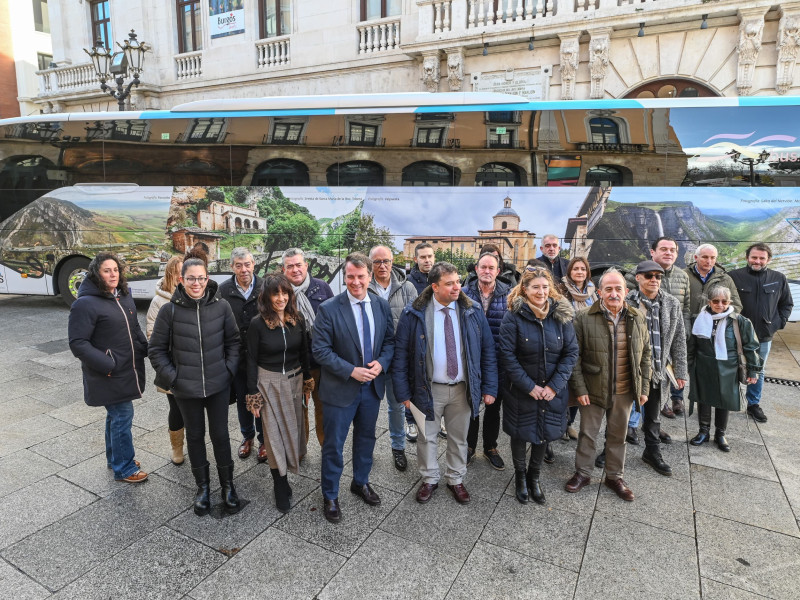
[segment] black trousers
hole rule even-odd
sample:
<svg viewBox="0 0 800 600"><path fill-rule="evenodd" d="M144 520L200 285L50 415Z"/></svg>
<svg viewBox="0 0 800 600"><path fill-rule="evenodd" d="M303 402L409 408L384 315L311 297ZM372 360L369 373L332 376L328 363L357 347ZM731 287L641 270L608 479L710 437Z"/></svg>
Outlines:
<svg viewBox="0 0 800 600"><path fill-rule="evenodd" d="M501 417L502 393L499 392L495 402L489 405L486 405L483 414L483 430L482 434L484 451L488 451L497 447L498 438L500 429ZM467 436L467 445L475 451L477 448L478 434L480 426L480 416L471 419Z"/></svg>
<svg viewBox="0 0 800 600"><path fill-rule="evenodd" d="M510 443L513 464L516 471L524 471L526 467L527 442L521 439L512 437ZM547 442L539 444L531 444L531 451L530 462L528 466L536 475L540 472L546 450Z"/></svg>
<svg viewBox="0 0 800 600"><path fill-rule="evenodd" d="M711 422L711 416L712 406L698 402L698 418L700 426L710 428ZM729 416L729 410L725 409L715 408L715 428L722 433L724 433L727 427Z"/></svg>
<svg viewBox="0 0 800 600"><path fill-rule="evenodd" d="M175 398L173 394L166 394L169 405L168 420L168 427L170 431L177 431L184 428L184 421L181 413Z"/></svg>
<svg viewBox="0 0 800 600"><path fill-rule="evenodd" d="M659 431L660 433L660 424L661 392L660 383L655 387L651 386L647 401L643 408L643 422L642 429L644 433L646 447L650 449L658 449L660 442Z"/></svg>
<svg viewBox="0 0 800 600"><path fill-rule="evenodd" d="M228 412L230 393L227 388L221 392L205 398L176 398L179 407L184 419L188 454L192 468L199 468L205 466L207 462L205 439L205 423L207 414L209 429L209 436L211 440L217 466L227 466L232 464L232 459L228 426Z"/></svg>

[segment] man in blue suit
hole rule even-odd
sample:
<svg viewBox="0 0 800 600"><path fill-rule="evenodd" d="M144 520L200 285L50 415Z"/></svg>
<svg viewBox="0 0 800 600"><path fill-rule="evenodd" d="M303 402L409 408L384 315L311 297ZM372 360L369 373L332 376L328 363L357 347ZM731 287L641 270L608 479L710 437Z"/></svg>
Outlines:
<svg viewBox="0 0 800 600"><path fill-rule="evenodd" d="M324 404L323 417L324 440L322 450L321 484L324 500L324 517L335 524L342 519L338 498L340 478L343 470L343 448L351 424L353 424L353 480L349 489L373 507L382 502L368 482L372 466L376 424L381 400L385 392L385 374L392 361L394 350L394 327L388 302L376 295L367 293L372 276L372 261L364 254L354 253L345 258L344 274L347 290L321 304L315 320L312 341L312 352L321 369L320 394Z"/></svg>

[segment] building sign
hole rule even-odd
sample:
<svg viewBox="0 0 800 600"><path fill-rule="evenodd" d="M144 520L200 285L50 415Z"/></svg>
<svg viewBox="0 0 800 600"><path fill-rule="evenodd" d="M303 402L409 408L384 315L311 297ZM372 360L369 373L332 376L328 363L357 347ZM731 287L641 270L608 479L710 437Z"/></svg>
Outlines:
<svg viewBox="0 0 800 600"><path fill-rule="evenodd" d="M244 33L245 29L245 21L244 0L210 0L209 5L209 29L211 39Z"/></svg>
<svg viewBox="0 0 800 600"><path fill-rule="evenodd" d="M552 70L549 66L540 68L519 70L510 69L503 72L477 73L472 74L473 92L491 92L517 95L525 97L529 100L544 100L548 98L549 76Z"/></svg>

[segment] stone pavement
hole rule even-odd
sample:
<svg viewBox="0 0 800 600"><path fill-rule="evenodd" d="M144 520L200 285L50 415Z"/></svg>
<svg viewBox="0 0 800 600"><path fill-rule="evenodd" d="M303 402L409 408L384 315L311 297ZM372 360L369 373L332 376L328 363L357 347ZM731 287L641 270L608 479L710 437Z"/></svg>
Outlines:
<svg viewBox="0 0 800 600"><path fill-rule="evenodd" d="M0 304L0 598L152 598L204 600L214 598L503 598L676 598L743 599L800 597L800 465L794 433L800 428L800 393L792 386L766 384L764 405L770 422L758 426L740 413L732 416L729 435L732 451L725 455L709 444L697 449L686 444L697 428L696 417L663 422L676 442L663 450L675 473L671 479L660 476L640 461L641 447L629 446L626 479L638 498L626 504L600 484L601 472L596 470L591 484L575 496L562 491L572 471L575 442L556 442L557 461L543 470L548 505L519 505L513 497L513 471L494 472L480 455L464 481L474 500L460 507L442 486L426 507L413 501L418 482L411 443L409 472L394 471L386 428L380 428L372 480L384 503L371 509L347 491L349 478L342 479L343 523L331 526L322 518L319 484L320 453L313 434L301 476L290 475L296 506L285 516L275 509L268 466L236 459L237 491L250 502L238 516L197 518L192 512L193 482L188 465L170 465L165 400L150 384L144 399L137 401L133 432L138 457L151 475L148 482L136 486L114 482L104 463L104 409L84 406L79 365L66 347L67 310L58 299L4 296ZM238 445L235 411L231 411L232 449ZM501 434L500 452L510 462L507 437ZM378 424L386 427L385 409Z"/></svg>

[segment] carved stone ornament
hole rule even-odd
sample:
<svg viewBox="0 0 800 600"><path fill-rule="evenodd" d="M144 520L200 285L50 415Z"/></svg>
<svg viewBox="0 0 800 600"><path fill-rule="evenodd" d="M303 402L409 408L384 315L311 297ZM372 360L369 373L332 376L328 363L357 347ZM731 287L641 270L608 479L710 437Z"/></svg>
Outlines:
<svg viewBox="0 0 800 600"><path fill-rule="evenodd" d="M440 79L440 59L437 52L437 54L424 56L422 64L422 74L421 78L426 88L429 92L437 92Z"/></svg>
<svg viewBox="0 0 800 600"><path fill-rule="evenodd" d="M736 50L738 54L737 92L741 96L747 96L751 94L752 90L755 68L759 53L761 48L764 23L763 14L756 17L750 16L746 17L742 16L739 29L739 38Z"/></svg>
<svg viewBox="0 0 800 600"><path fill-rule="evenodd" d="M562 83L561 98L565 100L570 100L574 99L575 89L575 82L577 71L579 55L579 47L578 36L562 38L560 50L560 68Z"/></svg>
<svg viewBox="0 0 800 600"><path fill-rule="evenodd" d="M447 53L447 76L450 92L456 92L461 90L464 77L463 64L464 66L464 53L463 48L458 49L458 50Z"/></svg>
<svg viewBox="0 0 800 600"><path fill-rule="evenodd" d="M603 98L604 94L604 83L609 62L609 53L610 37L608 33L597 35L593 34L589 45L589 62L591 82L590 98L595 99Z"/></svg>
<svg viewBox="0 0 800 600"><path fill-rule="evenodd" d="M800 13L784 13L781 18L778 31L777 46L778 56L777 61L776 90L778 94L784 95L793 84L793 76L800 44Z"/></svg>

